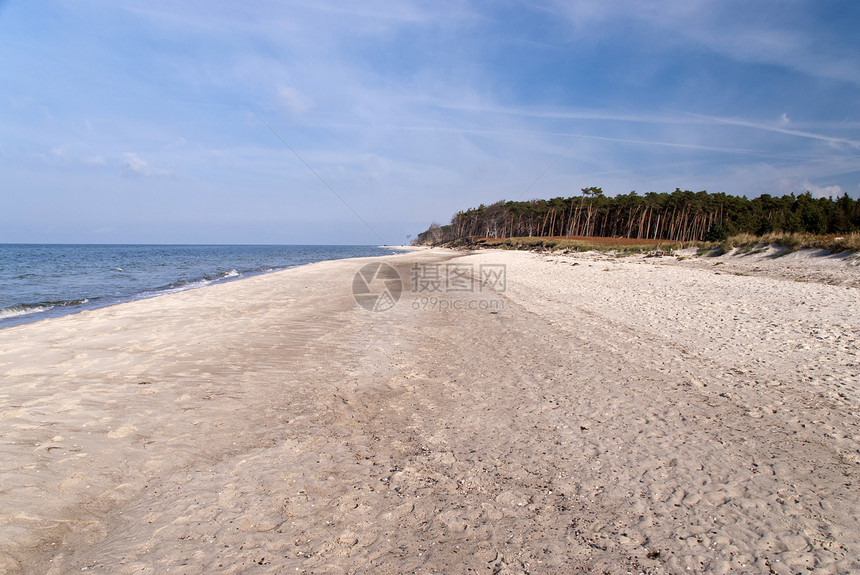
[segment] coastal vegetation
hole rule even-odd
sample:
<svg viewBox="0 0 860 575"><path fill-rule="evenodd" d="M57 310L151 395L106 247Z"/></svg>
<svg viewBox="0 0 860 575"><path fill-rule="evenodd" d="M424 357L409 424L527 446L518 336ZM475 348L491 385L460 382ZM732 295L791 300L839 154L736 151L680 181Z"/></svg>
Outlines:
<svg viewBox="0 0 860 575"><path fill-rule="evenodd" d="M501 201L458 212L447 225L433 224L416 238L415 244L481 245L519 249L622 249L626 251L644 251L654 249L675 249L692 245L726 251L736 247L748 249L759 244L777 244L792 250L804 247L819 247L833 251L860 250L860 202L845 194L837 197L816 198L810 193L777 197L766 194L751 199L719 193L695 192L677 189L671 193L624 194L608 197L600 187L582 188L581 196L523 201Z"/></svg>
<svg viewBox="0 0 860 575"><path fill-rule="evenodd" d="M489 248L543 251L607 251L627 253L668 253L695 246L700 252L710 255L719 255L736 248L742 253L748 253L769 245L784 247L783 254L803 248L814 248L825 249L834 253L845 251L860 252L860 231L842 235L817 235L802 233L789 233L777 232L762 235L742 234L732 235L721 241L704 241L672 242L663 240L598 237L575 237L569 236L539 237L489 238L468 238L435 244L453 247L485 247Z"/></svg>

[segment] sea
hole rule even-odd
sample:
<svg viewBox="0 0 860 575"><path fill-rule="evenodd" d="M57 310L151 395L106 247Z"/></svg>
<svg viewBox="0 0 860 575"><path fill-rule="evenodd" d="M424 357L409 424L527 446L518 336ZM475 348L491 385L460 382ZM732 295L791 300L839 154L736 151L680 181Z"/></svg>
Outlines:
<svg viewBox="0 0 860 575"><path fill-rule="evenodd" d="M0 329L47 318L72 314L82 311L230 281L320 261L358 257L375 257L399 253L392 248L372 246L292 245L70 245L45 244L0 244Z"/></svg>

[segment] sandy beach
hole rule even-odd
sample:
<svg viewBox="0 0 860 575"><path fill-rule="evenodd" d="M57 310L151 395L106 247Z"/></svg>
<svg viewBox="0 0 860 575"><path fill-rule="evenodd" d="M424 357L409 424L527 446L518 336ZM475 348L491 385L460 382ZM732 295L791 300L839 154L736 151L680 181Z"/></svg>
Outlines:
<svg viewBox="0 0 860 575"><path fill-rule="evenodd" d="M353 298L354 275L368 260L332 261L0 330L0 574L73 573L429 573L857 573L860 563L860 259L809 254L657 257L426 249L378 259L397 268L407 291L387 311L367 312Z"/></svg>

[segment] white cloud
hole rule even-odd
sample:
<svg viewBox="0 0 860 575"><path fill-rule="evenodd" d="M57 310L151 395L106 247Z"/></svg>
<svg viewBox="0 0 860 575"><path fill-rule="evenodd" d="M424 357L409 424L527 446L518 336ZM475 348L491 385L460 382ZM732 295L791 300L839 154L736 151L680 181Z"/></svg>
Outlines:
<svg viewBox="0 0 860 575"><path fill-rule="evenodd" d="M278 89L278 102L281 108L294 115L299 115L304 113L310 107L306 100L295 88L285 85L281 85Z"/></svg>
<svg viewBox="0 0 860 575"><path fill-rule="evenodd" d="M123 154L123 170L128 173L138 175L146 175L148 168L147 162L140 158L137 154L128 152Z"/></svg>
<svg viewBox="0 0 860 575"><path fill-rule="evenodd" d="M776 191L778 195L786 195L790 194L801 195L810 192L815 198L836 197L842 194L842 187L838 185L820 185L814 184L807 179L781 178L776 181Z"/></svg>
<svg viewBox="0 0 860 575"><path fill-rule="evenodd" d="M860 142L856 110L816 88L830 83L810 80L798 96L764 100L768 78L735 87L719 68L750 70L727 61L780 63L774 77L821 57L839 38L814 37L796 18L809 4L788 2L769 23L762 8L742 7L737 0L616 0L552 0L496 5L448 0L435 4L373 0L351 6L337 0L299 0L255 4L237 11L230 3L170 3L163 0L134 0L122 6L136 17L134 39L156 38L167 42L111 50L116 33L95 40L93 54L130 54L124 68L136 73L112 78L131 96L115 109L101 109L98 93L66 111L51 97L10 100L11 106L26 105L32 118L17 138L24 142L39 120L39 104L50 105L58 118L40 124L39 159L60 171L59 155L49 152L55 144L92 182L110 174L99 166L119 167L130 188L153 177L176 177L157 188L176 187L176 201L191 205L204 203L211 213L234 217L239 189L248 213L325 213L322 204L351 215L315 177L315 170L363 216L396 220L445 219L458 209L521 195L540 197L577 194L581 186L600 185L609 192L670 191L677 187L744 194L806 192L825 195L853 188ZM705 79L705 88L690 100L684 86L669 93L647 84L651 68L630 71L623 56L629 49L644 50L659 69L673 62L673 52L705 56L701 77L693 72L690 85ZM570 53L572 85L561 94L562 80L541 84L537 66L529 72L529 86L522 86L517 57L506 68L497 59L519 52L536 66L554 54ZM577 90L590 91L587 60L595 39L617 46L616 59L601 65L595 91L614 89L608 98L579 97ZM530 11L537 2L555 6L554 12L511 21L509 14ZM853 59L858 51L849 46L830 60ZM310 170L278 140L282 136L314 170ZM628 93L614 92L616 75L623 76L622 88L641 87ZM137 54L151 64L137 74ZM721 89L716 107L710 97L714 86ZM183 46L180 53L161 52L170 45ZM677 109L710 114L694 116Z"/></svg>
<svg viewBox="0 0 860 575"><path fill-rule="evenodd" d="M148 162L141 158L135 153L127 152L122 155L122 169L125 174L135 176L170 176L175 174L172 170L167 170L150 166Z"/></svg>
<svg viewBox="0 0 860 575"><path fill-rule="evenodd" d="M836 197L842 194L842 188L838 185L820 186L813 184L808 181L802 183L803 193L809 191L815 198Z"/></svg>
<svg viewBox="0 0 860 575"><path fill-rule="evenodd" d="M568 18L577 33L588 33L593 30L606 30L601 26L617 22L631 22L641 30L656 33L668 49L672 45L697 46L741 62L773 65L797 71L815 77L833 79L860 86L860 77L856 72L860 64L860 52L853 46L839 44L839 37L821 33L821 27L816 27L814 11L807 7L815 3L782 3L778 15L753 3L727 0L653 0L647 3L636 0L621 0L610 2L603 0L550 0L547 9Z"/></svg>
<svg viewBox="0 0 860 575"><path fill-rule="evenodd" d="M860 141L847 138L835 137L806 131L786 129L781 127L760 122L737 118L720 117L695 114L689 114L690 116L711 121L716 123L743 127L772 132L793 136L827 142L831 144L841 144L860 150Z"/></svg>
<svg viewBox="0 0 860 575"><path fill-rule="evenodd" d="M304 5L305 8L317 10L325 13L341 15L353 22L357 19L399 23L421 23L437 19L446 12L452 17L462 17L462 11L463 5L459 3L446 3L443 10L429 10L419 3L403 2L392 3L387 1L373 2L363 2L359 4L350 4L315 1Z"/></svg>
<svg viewBox="0 0 860 575"><path fill-rule="evenodd" d="M106 165L106 159L100 155L90 156L82 158L81 162L88 165L97 166Z"/></svg>

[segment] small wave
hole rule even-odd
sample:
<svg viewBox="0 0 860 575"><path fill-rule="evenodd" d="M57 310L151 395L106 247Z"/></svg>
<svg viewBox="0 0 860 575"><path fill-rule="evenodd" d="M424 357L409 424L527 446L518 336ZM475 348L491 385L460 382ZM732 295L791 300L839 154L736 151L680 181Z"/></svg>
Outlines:
<svg viewBox="0 0 860 575"><path fill-rule="evenodd" d="M241 275L237 270L233 269L221 273L214 277L207 274L198 280L181 280L153 290L153 292L161 294L166 293L173 293L206 286L224 279L238 277Z"/></svg>
<svg viewBox="0 0 860 575"><path fill-rule="evenodd" d="M115 267L117 268L111 268L111 271L124 271L123 268L119 267Z"/></svg>
<svg viewBox="0 0 860 575"><path fill-rule="evenodd" d="M44 302L32 304L22 304L0 308L0 320L46 312L58 307L66 307L86 304L91 300L88 298L74 300L60 301Z"/></svg>
<svg viewBox="0 0 860 575"><path fill-rule="evenodd" d="M214 280L211 279L207 278L200 280L175 282L165 286L144 292L143 295L147 296L156 295L160 295L178 292L201 287L211 284Z"/></svg>
<svg viewBox="0 0 860 575"><path fill-rule="evenodd" d="M35 305L43 306L62 307L81 305L90 302L90 298L84 298L80 299L44 302L37 304L32 304ZM93 299L99 299L98 297Z"/></svg>
<svg viewBox="0 0 860 575"><path fill-rule="evenodd" d="M51 310L55 306L31 305L24 304L24 305L11 306L0 309L0 319L5 319L40 313Z"/></svg>
<svg viewBox="0 0 860 575"><path fill-rule="evenodd" d="M203 287L225 280L233 278L241 277L243 272L239 272L235 268L212 275L205 274L199 279L180 280L169 284L154 288L149 289L140 293L136 296L145 298L175 293Z"/></svg>

